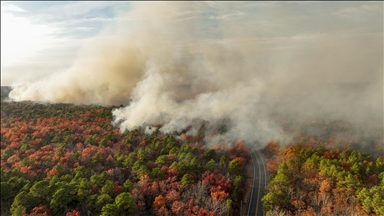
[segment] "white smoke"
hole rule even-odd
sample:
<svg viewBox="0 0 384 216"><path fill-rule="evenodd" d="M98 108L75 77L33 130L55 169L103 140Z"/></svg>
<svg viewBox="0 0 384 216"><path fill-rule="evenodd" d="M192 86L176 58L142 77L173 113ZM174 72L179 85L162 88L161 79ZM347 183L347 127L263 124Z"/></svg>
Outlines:
<svg viewBox="0 0 384 216"><path fill-rule="evenodd" d="M16 100L27 100L95 104L129 104L125 107L114 110L115 124L119 124L122 130L135 128L142 125L163 124L161 131L170 132L193 126L189 133L196 134L203 121L218 122L224 119L230 119L232 123L227 133L220 136L225 140L241 138L249 142L258 140L262 142L277 138L282 134L278 123L272 120L276 115L314 118L343 119L358 122L383 120L383 94L382 90L383 72L383 31L365 31L358 28L336 29L342 27L334 20L328 20L319 27L328 29L322 33L304 32L294 19L281 28L281 21L288 12L283 3L188 2L159 2L143 3L136 2L130 12L122 12L116 22L86 44L73 67L38 82L15 85L10 96ZM268 11L272 6L277 8L273 15L259 12L266 17L262 21L259 14L246 9L256 6ZM304 16L305 10L295 10L309 5L289 2L289 8ZM318 25L316 20L310 20L300 23L304 26ZM281 29L282 35L272 35L272 28ZM290 25L296 28L285 29ZM360 89L355 85L364 85Z"/></svg>

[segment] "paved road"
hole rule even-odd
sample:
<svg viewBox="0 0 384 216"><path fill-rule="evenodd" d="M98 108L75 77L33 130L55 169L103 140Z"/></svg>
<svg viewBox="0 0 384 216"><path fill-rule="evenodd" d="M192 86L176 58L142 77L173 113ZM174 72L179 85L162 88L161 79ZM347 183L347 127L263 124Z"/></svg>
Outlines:
<svg viewBox="0 0 384 216"><path fill-rule="evenodd" d="M267 182L267 176L266 171L265 164L261 155L258 151L250 151L251 156L252 158L252 162L254 170L254 174L253 183L250 199L250 204L248 210L248 216L264 216L265 214L262 210L262 204L261 200L264 194L264 192Z"/></svg>

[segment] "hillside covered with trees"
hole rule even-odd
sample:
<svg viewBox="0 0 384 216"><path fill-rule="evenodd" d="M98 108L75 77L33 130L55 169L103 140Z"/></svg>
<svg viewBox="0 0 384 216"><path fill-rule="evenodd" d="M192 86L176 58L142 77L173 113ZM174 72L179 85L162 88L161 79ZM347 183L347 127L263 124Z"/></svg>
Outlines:
<svg viewBox="0 0 384 216"><path fill-rule="evenodd" d="M121 133L118 127L111 126L112 118L111 110L117 107L81 106L66 104L47 104L2 102L1 109L1 215L158 215L239 215L247 189L245 169L250 162L250 157L244 142L240 141L227 146L221 144L208 149L204 144L204 130L195 136L188 136L183 130L172 134L164 134L159 131L160 125L153 127L150 133L144 127Z"/></svg>

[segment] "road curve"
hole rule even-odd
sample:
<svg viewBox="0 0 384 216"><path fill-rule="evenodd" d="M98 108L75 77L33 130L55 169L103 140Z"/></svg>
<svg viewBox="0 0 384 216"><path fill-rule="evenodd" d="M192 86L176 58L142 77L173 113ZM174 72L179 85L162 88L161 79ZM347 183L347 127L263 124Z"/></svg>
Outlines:
<svg viewBox="0 0 384 216"><path fill-rule="evenodd" d="M265 214L262 210L262 204L261 200L264 194L264 192L267 182L267 177L265 165L264 161L259 151L250 151L250 154L252 158L252 163L254 171L253 183L252 188L249 205L248 212L247 216L264 216Z"/></svg>

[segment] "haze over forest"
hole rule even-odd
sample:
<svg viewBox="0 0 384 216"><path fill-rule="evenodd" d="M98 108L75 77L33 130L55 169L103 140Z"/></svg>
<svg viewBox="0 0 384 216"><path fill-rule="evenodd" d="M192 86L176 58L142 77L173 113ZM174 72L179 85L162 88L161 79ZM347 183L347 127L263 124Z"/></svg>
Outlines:
<svg viewBox="0 0 384 216"><path fill-rule="evenodd" d="M384 149L383 2L210 2L112 2L7 2L1 1L1 119L0 142L1 182L0 215L228 215L384 215Z"/></svg>
<svg viewBox="0 0 384 216"><path fill-rule="evenodd" d="M298 121L323 119L328 120L344 120L360 126L370 132L371 126L383 128L383 2L129 2L128 6L116 4L113 11L113 19L105 23L99 32L85 40L78 52L71 52L73 60L70 66L26 79L13 80L10 98L16 101L28 100L46 103L62 103L112 105L125 105L113 111L114 121L122 130L144 125L163 124L161 131L170 132L191 126L189 133L196 134L204 121L214 122L231 121L228 133L221 135L221 139L230 140L243 139L248 143L260 142L265 143L272 139L289 140L289 135L283 133L279 118L294 118ZM2 77L9 77L16 67L9 64L2 68ZM18 63L20 70L23 61Z"/></svg>

